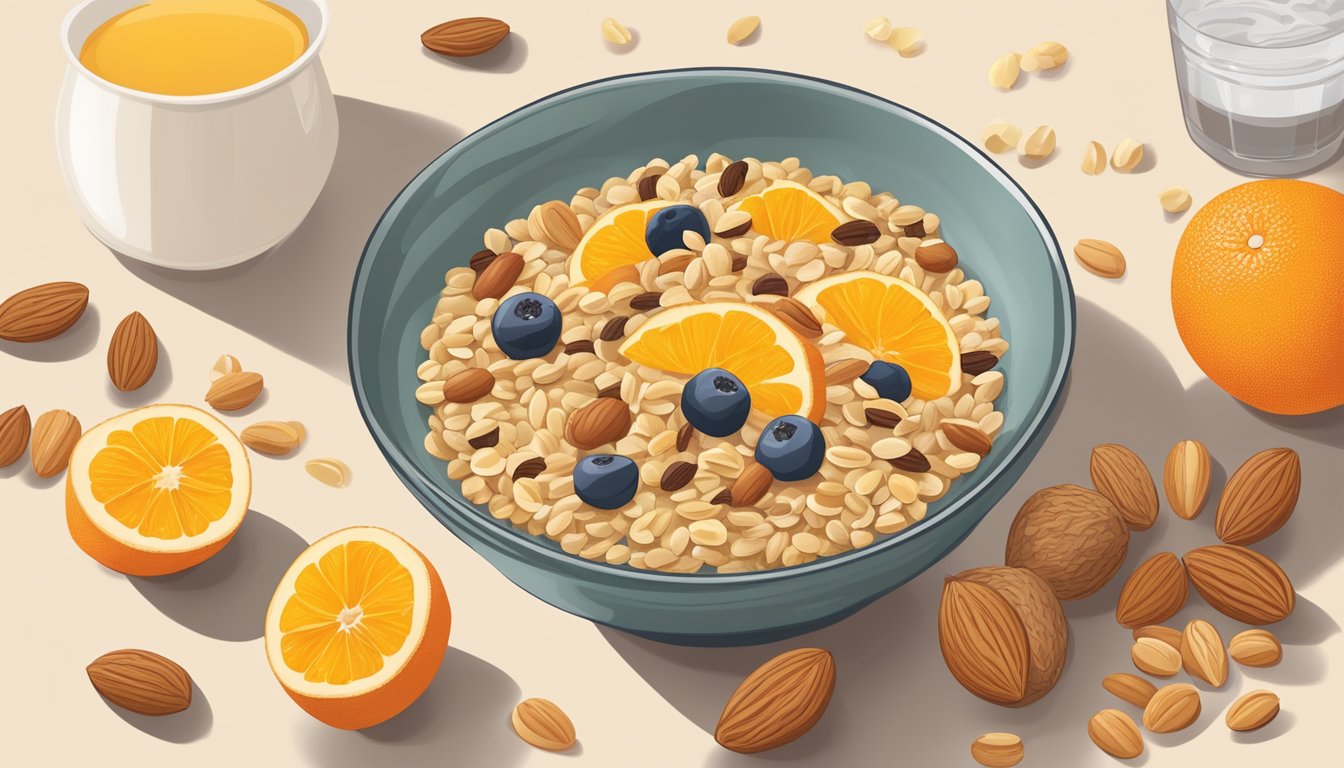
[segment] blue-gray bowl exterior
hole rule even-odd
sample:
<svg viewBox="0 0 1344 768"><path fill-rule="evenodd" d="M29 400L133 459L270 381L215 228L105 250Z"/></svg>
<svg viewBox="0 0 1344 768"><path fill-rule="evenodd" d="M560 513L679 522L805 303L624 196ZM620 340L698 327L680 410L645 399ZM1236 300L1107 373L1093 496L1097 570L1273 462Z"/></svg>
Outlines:
<svg viewBox="0 0 1344 768"><path fill-rule="evenodd" d="M1045 437L1067 373L1074 342L1074 298L1058 245L1039 210L1010 178L974 146L942 126L897 104L842 85L785 73L738 69L686 69L616 77L563 91L504 116L456 144L422 171L388 208L371 236L354 278L349 323L350 367L356 400L372 434L400 479L436 518L520 587L556 607L607 625L670 642L695 645L750 645L791 636L838 620L924 571L962 541L1017 480ZM443 465L422 449L428 409L415 402L416 368L426 355L418 343L448 269L465 265L485 230L526 214L536 203L562 198L659 157L674 161L691 152L704 158L711 152L774 159L795 156L815 173L865 181L937 213L968 274L982 281L1012 348L999 365L1008 385L997 403L1006 420L992 452L930 509L924 521L867 547L800 566L746 574L666 574L586 561L565 553L554 542L522 532L465 500Z"/></svg>

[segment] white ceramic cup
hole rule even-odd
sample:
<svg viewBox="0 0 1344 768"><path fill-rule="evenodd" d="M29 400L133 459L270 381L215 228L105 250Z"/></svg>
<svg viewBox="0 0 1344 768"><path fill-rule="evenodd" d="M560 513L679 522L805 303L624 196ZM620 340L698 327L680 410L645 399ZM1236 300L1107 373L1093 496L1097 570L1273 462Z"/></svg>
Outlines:
<svg viewBox="0 0 1344 768"><path fill-rule="evenodd" d="M131 90L99 78L80 63L79 53L87 37L108 19L146 0L88 0L68 13L61 33L68 64L57 111L57 145L62 169L81 218L96 237L116 252L153 264L182 269L212 269L242 262L276 246L298 227L319 195L334 161L338 138L336 104L318 56L329 26L326 0L272 0L300 18L308 29L309 46L298 59L277 74L246 87L221 93L193 96L169 96Z"/></svg>

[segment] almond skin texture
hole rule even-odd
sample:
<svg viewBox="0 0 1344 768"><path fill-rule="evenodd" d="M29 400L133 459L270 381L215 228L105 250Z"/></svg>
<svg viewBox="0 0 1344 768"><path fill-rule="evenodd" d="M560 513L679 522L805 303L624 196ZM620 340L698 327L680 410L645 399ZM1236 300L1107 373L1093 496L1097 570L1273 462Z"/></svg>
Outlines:
<svg viewBox="0 0 1344 768"><path fill-rule="evenodd" d="M120 391L133 391L147 383L154 373L158 360L158 339L150 323L138 312L132 312L121 321L114 332L107 352L107 367L111 381Z"/></svg>
<svg viewBox="0 0 1344 768"><path fill-rule="evenodd" d="M1115 444L1103 444L1093 448L1091 459L1091 475L1095 488L1113 503L1124 518L1127 526L1132 530L1146 530L1154 524L1159 506L1155 483L1146 465L1133 451L1124 446Z"/></svg>
<svg viewBox="0 0 1344 768"><path fill-rule="evenodd" d="M1150 637L1164 642L1179 651L1183 643L1183 634L1181 630L1161 625L1149 625L1134 629L1132 633L1135 642L1143 637Z"/></svg>
<svg viewBox="0 0 1344 768"><path fill-rule="evenodd" d="M1215 532L1220 539L1229 544L1246 545L1257 542L1274 533L1286 523L1295 508L1300 490L1300 462L1297 452L1287 448L1276 448L1260 452L1247 459L1228 481L1220 499L1216 515Z"/></svg>
<svg viewBox="0 0 1344 768"><path fill-rule="evenodd" d="M1183 564L1173 552L1163 552L1154 556L1138 566L1123 587L1116 608L1116 620L1123 626L1131 629L1164 621L1178 612L1185 604L1188 592L1188 581Z"/></svg>
<svg viewBox="0 0 1344 768"><path fill-rule="evenodd" d="M167 658L148 651L133 649L126 649L106 653L88 665L86 671L93 686L102 696L118 706L138 714L154 716L173 714L188 709L192 700L192 680L182 667Z"/></svg>
<svg viewBox="0 0 1344 768"><path fill-rule="evenodd" d="M1019 764L1024 756L1024 747L1021 739L1013 733L985 733L978 738L971 744L971 755L976 762L988 768L1010 768Z"/></svg>
<svg viewBox="0 0 1344 768"><path fill-rule="evenodd" d="M443 391L446 402L458 403L472 403L490 393L495 384L495 379L492 373L483 368L467 368L449 376L444 382Z"/></svg>
<svg viewBox="0 0 1344 768"><path fill-rule="evenodd" d="M1088 735L1096 746L1111 756L1122 759L1129 759L1137 757L1143 753L1143 739L1138 727L1128 715L1118 709L1106 709L1095 714L1088 723Z"/></svg>
<svg viewBox="0 0 1344 768"><path fill-rule="evenodd" d="M816 338L820 336L822 329L820 323L810 309L797 300L790 297L783 297L770 305L771 311L794 331L805 338Z"/></svg>
<svg viewBox="0 0 1344 768"><path fill-rule="evenodd" d="M240 435L242 442L256 452L273 456L283 456L289 454L298 447L304 436L302 428L297 422L263 421L247 426Z"/></svg>
<svg viewBox="0 0 1344 768"><path fill-rule="evenodd" d="M0 467L12 465L20 459L27 450L31 431L31 419L25 406L18 405L0 414Z"/></svg>
<svg viewBox="0 0 1344 768"><path fill-rule="evenodd" d="M1123 562L1127 551L1129 532L1120 513L1110 501L1096 492L1074 485L1058 485L1038 491L1023 504L1011 526L1006 547L1005 561L1007 565L1028 569L1045 579L1061 600L1081 599L1098 591L1113 577Z"/></svg>
<svg viewBox="0 0 1344 768"><path fill-rule="evenodd" d="M472 288L472 296L478 300L489 298L501 298L514 286L524 267L523 256L512 252L506 252L499 255L487 265L477 277Z"/></svg>
<svg viewBox="0 0 1344 768"><path fill-rule="evenodd" d="M571 720L559 707L549 700L540 698L530 698L518 704L512 712L511 721L515 732L526 742L541 749L552 751L562 751L574 745L576 741L576 732Z"/></svg>
<svg viewBox="0 0 1344 768"><path fill-rule="evenodd" d="M1068 643L1068 628L1062 607L1047 583L1040 577L1028 570L1001 566L992 566L963 571L954 578L990 587L1013 608L1026 631L1029 661L1027 682L1023 697L1012 704L1022 706L1034 702L1050 691L1059 680L1066 659Z"/></svg>
<svg viewBox="0 0 1344 768"><path fill-rule="evenodd" d="M241 371L223 375L212 383L205 397L207 403L218 411L233 411L242 409L252 404L261 393L264 387L264 380L261 374L249 371Z"/></svg>
<svg viewBox="0 0 1344 768"><path fill-rule="evenodd" d="M1201 441L1185 440L1176 444L1169 453L1164 466L1164 489L1169 503L1177 517L1190 520L1198 516L1207 499L1211 474L1211 459L1207 448Z"/></svg>
<svg viewBox="0 0 1344 768"><path fill-rule="evenodd" d="M1214 627L1206 621L1197 619L1188 623L1183 632L1183 643L1180 649L1183 667L1188 674L1203 680L1216 688L1225 684L1228 676L1228 657L1220 635Z"/></svg>
<svg viewBox="0 0 1344 768"><path fill-rule="evenodd" d="M1129 673L1113 673L1105 677L1102 682L1102 687L1117 697L1137 707L1143 708L1147 706L1149 702L1157 691L1156 687L1146 679Z"/></svg>
<svg viewBox="0 0 1344 768"><path fill-rule="evenodd" d="M1202 708L1198 690L1192 685L1185 683L1176 683L1165 686L1157 691L1144 709L1143 722L1147 729L1155 733L1169 733L1181 730L1192 724L1198 717Z"/></svg>
<svg viewBox="0 0 1344 768"><path fill-rule="evenodd" d="M757 463L751 463L744 467L743 471L734 482L730 489L733 507L746 507L751 506L761 499L768 490L773 482L773 477L769 470Z"/></svg>
<svg viewBox="0 0 1344 768"><path fill-rule="evenodd" d="M66 469L71 454L82 433L81 424L75 416L67 411L58 409L42 413L33 425L31 439L31 459L34 471L40 477L45 478L55 476Z"/></svg>
<svg viewBox="0 0 1344 768"><path fill-rule="evenodd" d="M486 17L470 17L448 21L426 30L421 36L422 44L428 49L441 55L452 57L466 57L479 55L492 49L506 38L511 30L503 21Z"/></svg>
<svg viewBox="0 0 1344 768"><path fill-rule="evenodd" d="M566 440L581 450L590 450L620 439L628 434L632 421L632 416L628 405L618 398L597 398L572 413L566 425Z"/></svg>
<svg viewBox="0 0 1344 768"><path fill-rule="evenodd" d="M1278 664L1282 657L1282 646L1277 637L1267 630L1257 629L1249 629L1234 635L1229 643L1229 653L1233 659L1243 666L1256 667L1269 667Z"/></svg>
<svg viewBox="0 0 1344 768"><path fill-rule="evenodd" d="M1182 667L1181 653L1174 647L1156 638L1144 637L1138 639L1131 648L1131 659L1139 670L1156 677L1173 677Z"/></svg>
<svg viewBox="0 0 1344 768"><path fill-rule="evenodd" d="M31 287L13 295L0 304L0 339L25 343L43 341L56 337L70 328L82 315L87 305L89 293L86 286L73 282L54 282Z"/></svg>
<svg viewBox="0 0 1344 768"><path fill-rule="evenodd" d="M1247 624L1264 625L1281 621L1292 613L1295 603L1295 591L1288 577L1274 561L1259 553L1244 547L1232 545L1212 545L1189 551L1183 559L1192 584L1203 598L1215 609L1229 617Z"/></svg>
<svg viewBox="0 0 1344 768"><path fill-rule="evenodd" d="M1224 720L1231 730L1240 732L1256 730L1272 722L1280 711L1280 702L1277 695L1267 690L1254 690L1240 697L1229 707Z"/></svg>
<svg viewBox="0 0 1344 768"><path fill-rule="evenodd" d="M747 676L730 697L720 717L715 733L715 740L726 748L739 753L755 753L775 748L793 741L808 732L824 714L834 689L835 677L834 659L828 651L816 648L801 648L774 657Z"/></svg>
<svg viewBox="0 0 1344 768"><path fill-rule="evenodd" d="M559 247L571 251L576 248L583 235L582 227L572 209L562 201L551 201L542 205L539 212L542 225L545 235L550 241Z"/></svg>
<svg viewBox="0 0 1344 768"><path fill-rule="evenodd" d="M1030 648L1026 627L1011 603L989 586L953 577L945 581L939 612L939 644L947 667L957 681L971 693L993 703L1008 706L1016 705L1027 695L1030 667Z"/></svg>

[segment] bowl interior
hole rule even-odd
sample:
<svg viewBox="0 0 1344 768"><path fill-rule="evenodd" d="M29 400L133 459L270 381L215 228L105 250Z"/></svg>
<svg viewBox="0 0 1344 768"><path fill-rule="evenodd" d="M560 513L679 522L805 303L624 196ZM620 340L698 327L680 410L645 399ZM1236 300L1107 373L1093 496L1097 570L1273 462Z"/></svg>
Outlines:
<svg viewBox="0 0 1344 768"><path fill-rule="evenodd" d="M356 277L350 317L351 372L357 399L373 434L395 469L441 520L457 515L461 524L494 526L499 534L532 540L539 556L565 558L595 568L620 569L645 578L743 578L833 566L853 558L875 556L947 518L1017 462L1030 458L1028 447L1058 395L1072 348L1073 299L1058 247L1038 211L1016 184L974 147L932 121L882 99L831 83L771 71L713 69L660 72L609 79L561 92L504 117L454 146L417 176L389 208L370 239ZM457 482L446 479L444 464L422 449L429 409L415 402L416 368L426 355L418 342L449 268L463 265L481 246L483 230L526 215L533 205L552 199L568 200L577 189L622 176L656 156L673 162L692 152L703 160L712 152L777 160L794 155L815 174L836 174L846 181L861 180L940 215L946 240L957 249L966 273L982 281L993 301L988 313L999 318L1011 348L999 366L1008 384L999 402L1006 422L994 448L976 471L958 480L922 523L861 550L766 574L669 576L581 561L562 552L553 542L518 531L462 499Z"/></svg>

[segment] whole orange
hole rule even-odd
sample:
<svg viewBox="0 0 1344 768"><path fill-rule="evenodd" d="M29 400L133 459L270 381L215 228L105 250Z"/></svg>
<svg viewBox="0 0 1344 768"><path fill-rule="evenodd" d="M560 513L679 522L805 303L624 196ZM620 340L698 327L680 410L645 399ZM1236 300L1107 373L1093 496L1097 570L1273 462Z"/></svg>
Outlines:
<svg viewBox="0 0 1344 768"><path fill-rule="evenodd" d="M1173 312L1181 338L1195 362L1220 387L1239 400L1258 409L1279 414L1305 414L1319 412L1344 404L1344 243L1344 196L1326 187L1298 180L1260 180L1234 187L1213 198L1192 217L1180 240L1173 268L1171 289Z"/></svg>

